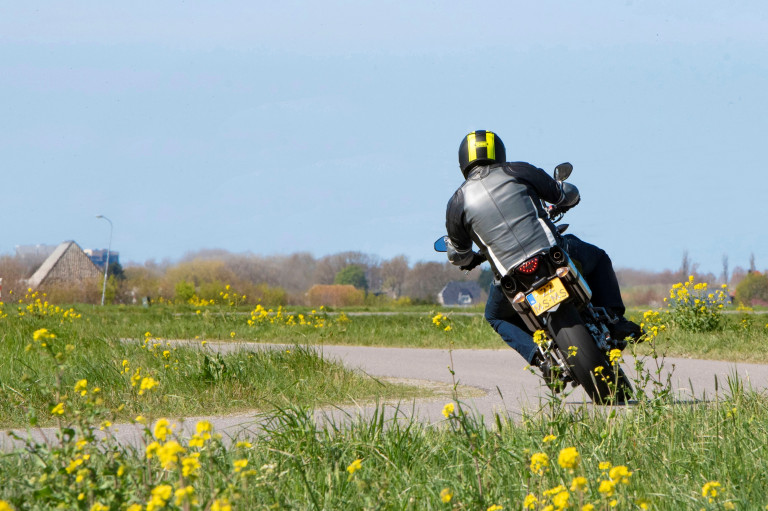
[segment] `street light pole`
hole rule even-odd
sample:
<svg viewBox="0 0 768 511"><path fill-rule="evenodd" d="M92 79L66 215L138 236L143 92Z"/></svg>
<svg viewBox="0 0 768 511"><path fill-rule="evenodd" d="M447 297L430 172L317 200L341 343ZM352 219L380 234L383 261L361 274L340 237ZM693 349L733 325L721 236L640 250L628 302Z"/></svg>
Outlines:
<svg viewBox="0 0 768 511"><path fill-rule="evenodd" d="M95 218L107 220L110 225L110 233L109 242L106 261L104 275L103 289L102 294L101 305L103 306L105 303L105 297L107 278L108 274L109 258L111 250L112 233L113 229L113 225L110 219L103 215L99 215Z"/></svg>

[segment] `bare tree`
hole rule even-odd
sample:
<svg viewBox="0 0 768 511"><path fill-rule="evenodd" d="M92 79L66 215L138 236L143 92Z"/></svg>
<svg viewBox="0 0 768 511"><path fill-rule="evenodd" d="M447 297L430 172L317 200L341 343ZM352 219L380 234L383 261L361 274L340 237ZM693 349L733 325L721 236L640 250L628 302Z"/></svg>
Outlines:
<svg viewBox="0 0 768 511"><path fill-rule="evenodd" d="M382 262L380 266L380 270L382 282L382 290L388 294L393 298L399 298L402 294L402 288L408 274L409 268L407 257L403 255L398 255L389 260Z"/></svg>
<svg viewBox="0 0 768 511"><path fill-rule="evenodd" d="M751 253L750 256L750 264L749 268L748 273L752 273L756 271L755 258L754 253Z"/></svg>
<svg viewBox="0 0 768 511"><path fill-rule="evenodd" d="M686 279L691 273L691 264L688 253L687 249L683 251L683 252L680 270L679 271L681 279Z"/></svg>

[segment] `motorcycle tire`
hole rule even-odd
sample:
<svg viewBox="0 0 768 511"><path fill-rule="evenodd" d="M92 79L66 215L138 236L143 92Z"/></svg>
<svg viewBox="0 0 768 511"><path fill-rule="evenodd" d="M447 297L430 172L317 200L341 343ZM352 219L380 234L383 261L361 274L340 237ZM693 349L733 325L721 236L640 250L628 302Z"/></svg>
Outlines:
<svg viewBox="0 0 768 511"><path fill-rule="evenodd" d="M617 375L613 369L605 353L600 350L586 327L583 323L577 309L571 304L562 304L559 309L550 315L548 323L550 331L557 346L566 357L575 380L582 386L594 403L599 404L622 404L629 400L633 393L632 385L619 366ZM571 348L576 348L576 355L570 357L566 356ZM594 370L603 367L597 373Z"/></svg>

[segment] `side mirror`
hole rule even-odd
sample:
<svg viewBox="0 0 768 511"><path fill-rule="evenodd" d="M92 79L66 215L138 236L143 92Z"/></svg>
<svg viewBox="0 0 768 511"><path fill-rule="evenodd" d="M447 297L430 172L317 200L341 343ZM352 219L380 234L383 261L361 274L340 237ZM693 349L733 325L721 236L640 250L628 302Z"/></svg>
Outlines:
<svg viewBox="0 0 768 511"><path fill-rule="evenodd" d="M446 241L447 236L443 236L439 238L434 242L434 250L438 252L447 252L447 248Z"/></svg>
<svg viewBox="0 0 768 511"><path fill-rule="evenodd" d="M556 180L561 182L566 180L571 174L573 170L573 165L567 162L560 164L556 166L554 173L554 177Z"/></svg>

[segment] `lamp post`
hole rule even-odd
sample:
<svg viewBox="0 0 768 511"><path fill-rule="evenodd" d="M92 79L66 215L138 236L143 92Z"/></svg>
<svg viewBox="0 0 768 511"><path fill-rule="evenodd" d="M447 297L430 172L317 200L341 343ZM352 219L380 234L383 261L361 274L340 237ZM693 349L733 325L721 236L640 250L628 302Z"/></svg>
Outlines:
<svg viewBox="0 0 768 511"><path fill-rule="evenodd" d="M104 275L103 289L102 294L101 305L103 306L105 302L105 297L106 287L108 272L109 258L111 249L111 245L113 225L110 219L103 215L99 215L95 218L107 220L110 225L110 233L109 242L106 261Z"/></svg>

